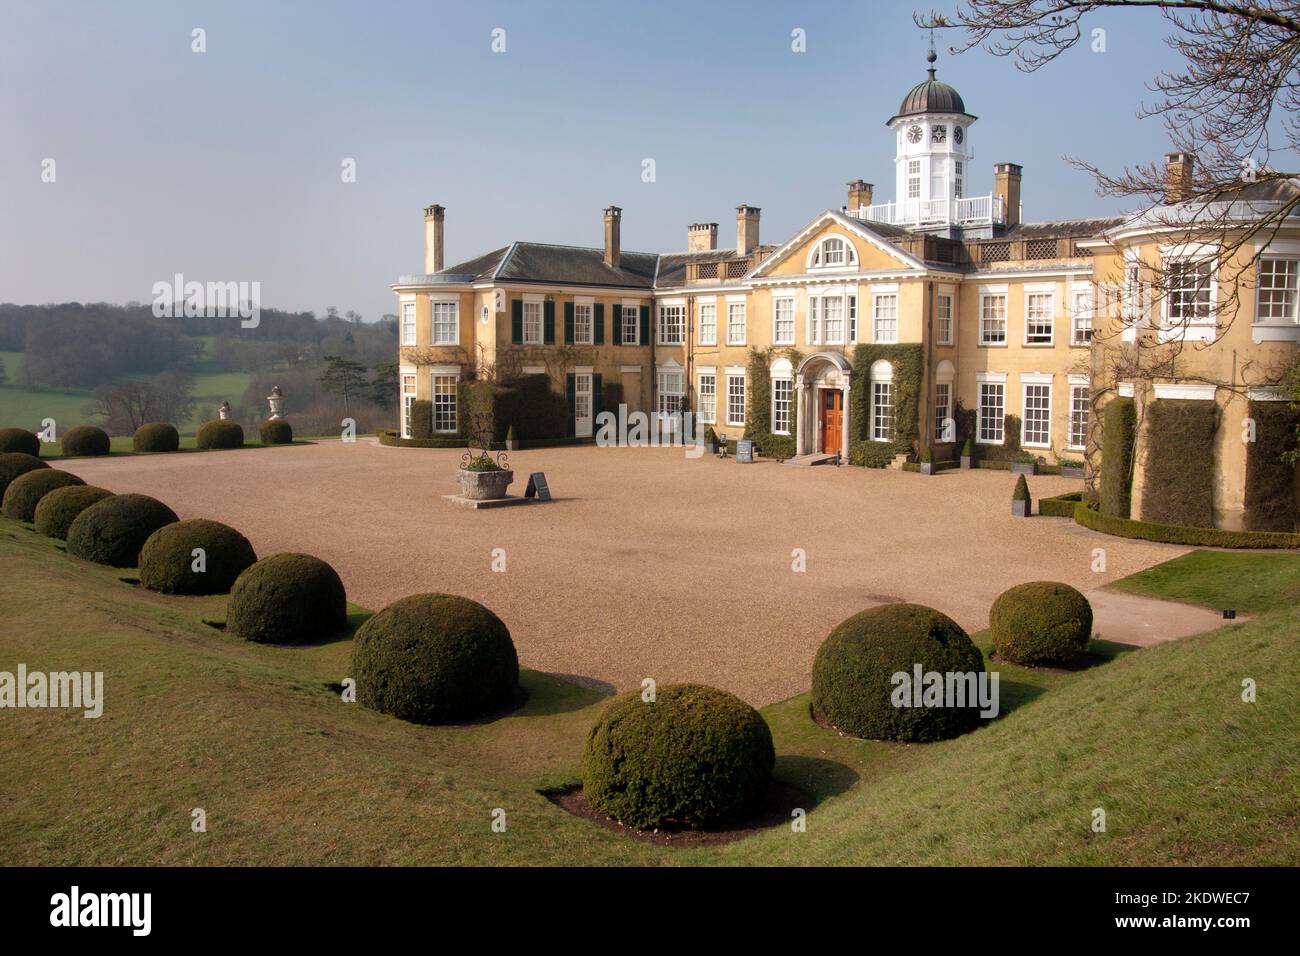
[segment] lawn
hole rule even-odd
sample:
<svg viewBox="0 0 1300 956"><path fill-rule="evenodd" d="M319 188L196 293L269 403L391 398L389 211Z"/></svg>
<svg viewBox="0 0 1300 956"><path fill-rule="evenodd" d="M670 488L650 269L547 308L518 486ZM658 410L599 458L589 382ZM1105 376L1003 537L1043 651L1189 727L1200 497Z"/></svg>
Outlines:
<svg viewBox="0 0 1300 956"><path fill-rule="evenodd" d="M522 673L529 700L520 710L489 723L437 728L410 725L341 701L335 686L349 673L350 642L346 637L300 649L250 645L201 622L224 617L224 598L166 598L121 581L131 574L78 562L22 524L0 518L0 601L7 622L0 640L0 669L104 671L106 707L97 721L66 711L11 710L1 713L0 858L11 864L880 864L1063 864L1298 863L1297 722L1300 717L1300 611L1290 605L1203 635L1130 653L1103 645L1098 665L1075 673L1030 671L1001 665L1004 717L957 740L929 745L885 744L835 737L809 720L806 694L763 709L777 742L777 775L808 793L807 833L780 826L725 846L684 850L643 843L564 813L537 791L577 781L581 744L603 701L598 693L533 670ZM1259 703L1240 702L1241 676L1259 681ZM1108 831L1091 832L1091 811L1106 808ZM206 810L208 832L191 832L191 810ZM490 828L494 808L507 811L505 833Z"/></svg>
<svg viewBox="0 0 1300 956"><path fill-rule="evenodd" d="M1248 613L1276 610L1300 605L1300 554L1288 553L1247 554L1205 550L1197 551L1130 576L1111 585L1116 589L1136 594L1199 605L1218 610L1229 608Z"/></svg>

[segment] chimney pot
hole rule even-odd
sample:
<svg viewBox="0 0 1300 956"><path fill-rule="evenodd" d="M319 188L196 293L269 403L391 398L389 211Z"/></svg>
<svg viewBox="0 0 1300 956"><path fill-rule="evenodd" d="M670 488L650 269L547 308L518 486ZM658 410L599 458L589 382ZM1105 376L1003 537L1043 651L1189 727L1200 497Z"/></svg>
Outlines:
<svg viewBox="0 0 1300 956"><path fill-rule="evenodd" d="M1164 200L1166 204L1175 204L1186 200L1191 197L1195 158L1194 154L1187 152L1172 152L1165 155L1165 187Z"/></svg>
<svg viewBox="0 0 1300 956"><path fill-rule="evenodd" d="M443 239L445 209L442 205L433 204L426 207L424 211L425 221L425 274L431 274L442 270L444 266Z"/></svg>
<svg viewBox="0 0 1300 956"><path fill-rule="evenodd" d="M857 179L848 183L848 202L847 207L850 213L855 213L859 208L871 206L873 201L873 184L868 183L861 179Z"/></svg>
<svg viewBox="0 0 1300 956"><path fill-rule="evenodd" d="M718 222L710 223L693 223L688 228L688 243L687 250L691 252L716 250L717 246Z"/></svg>
<svg viewBox="0 0 1300 956"><path fill-rule="evenodd" d="M759 226L761 209L743 204L737 207L737 238L736 251L738 255L749 256L759 245Z"/></svg>
<svg viewBox="0 0 1300 956"><path fill-rule="evenodd" d="M1021 188L1023 167L1015 163L1004 162L995 164L995 194L1002 200L1005 228L1010 229L1020 224L1021 216Z"/></svg>
<svg viewBox="0 0 1300 956"><path fill-rule="evenodd" d="M612 268L619 268L621 248L621 208L611 205L604 209L604 224L605 230L604 263Z"/></svg>

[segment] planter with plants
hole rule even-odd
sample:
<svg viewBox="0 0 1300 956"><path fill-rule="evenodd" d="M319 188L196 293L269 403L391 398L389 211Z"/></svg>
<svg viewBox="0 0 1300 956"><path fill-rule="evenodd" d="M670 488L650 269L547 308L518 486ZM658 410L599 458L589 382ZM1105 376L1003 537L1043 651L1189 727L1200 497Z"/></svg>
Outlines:
<svg viewBox="0 0 1300 956"><path fill-rule="evenodd" d="M936 473L936 468L934 460L934 452L932 447L927 447L922 454L920 462L920 473L924 475L932 475Z"/></svg>
<svg viewBox="0 0 1300 956"><path fill-rule="evenodd" d="M960 458L960 465L962 469L972 469L974 462L974 445L972 439L967 438L962 447Z"/></svg>
<svg viewBox="0 0 1300 956"><path fill-rule="evenodd" d="M1012 499L1012 516L1017 517L1030 517L1032 513L1032 501L1025 474L1021 472L1018 476Z"/></svg>
<svg viewBox="0 0 1300 956"><path fill-rule="evenodd" d="M1086 476L1084 472L1085 466L1083 461L1068 459L1059 459L1061 477L1082 479Z"/></svg>
<svg viewBox="0 0 1300 956"><path fill-rule="evenodd" d="M505 441L505 446L507 451L518 451L519 443L516 436L515 427L512 423L508 429Z"/></svg>
<svg viewBox="0 0 1300 956"><path fill-rule="evenodd" d="M1028 454L1019 454L1011 460L1009 469L1013 474L1034 476L1038 474L1038 468L1039 462L1036 456Z"/></svg>
<svg viewBox="0 0 1300 956"><path fill-rule="evenodd" d="M473 501L496 500L507 498L507 490L513 479L514 475L503 452L491 453L491 445L496 429L495 416L491 406L485 403L471 405L466 418L467 451L462 456L458 476L462 497Z"/></svg>

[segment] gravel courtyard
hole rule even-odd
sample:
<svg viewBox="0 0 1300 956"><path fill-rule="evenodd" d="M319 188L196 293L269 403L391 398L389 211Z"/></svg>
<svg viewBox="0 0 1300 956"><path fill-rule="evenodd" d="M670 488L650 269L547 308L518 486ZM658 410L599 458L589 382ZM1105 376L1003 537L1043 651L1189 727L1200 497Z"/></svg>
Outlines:
<svg viewBox="0 0 1300 956"><path fill-rule="evenodd" d="M469 596L492 608L509 626L524 665L608 688L635 688L645 676L663 683L691 680L724 687L760 706L807 690L813 653L829 630L848 615L879 603L910 600L943 610L972 632L986 627L990 605L1003 589L1028 580L1059 579L1087 591L1175 556L1188 549L1102 536L1062 519L1010 517L1011 476L1001 471L946 472L930 479L908 472L686 459L681 449L561 448L513 453L514 493L522 493L528 472L545 471L556 502L477 512L441 500L455 491L460 451L388 448L363 440L271 449L76 460L58 465L112 491L149 493L169 504L182 518L207 517L227 522L249 536L260 557L286 550L314 553L339 570L352 601L376 610L411 592L444 591ZM1137 598L1114 603L1106 593L1093 595L1102 637L1145 644L1215 626L1214 614ZM1035 498L1077 489L1079 482L1046 476L1029 481ZM1097 546L1106 549L1106 572L1090 570ZM806 552L806 572L791 570L795 548ZM505 551L505 573L491 570L495 548Z"/></svg>

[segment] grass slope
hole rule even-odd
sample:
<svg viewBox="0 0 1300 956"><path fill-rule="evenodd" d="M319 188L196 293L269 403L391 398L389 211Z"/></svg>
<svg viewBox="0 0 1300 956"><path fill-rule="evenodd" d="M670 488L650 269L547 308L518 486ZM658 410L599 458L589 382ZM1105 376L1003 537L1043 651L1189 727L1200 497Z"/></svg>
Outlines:
<svg viewBox="0 0 1300 956"><path fill-rule="evenodd" d="M1005 718L953 742L897 746L836 737L810 722L806 695L765 709L778 747L777 774L812 794L806 834L781 826L731 845L681 851L642 843L563 813L536 791L576 780L581 744L602 702L593 691L529 670L521 678L530 696L523 709L491 723L449 728L416 727L342 702L333 686L347 675L351 642L345 638L305 648L255 647L199 622L224 616L224 598L168 598L120 582L123 573L78 562L16 522L0 518L1 669L104 671L106 710L97 721L66 711L0 710L0 858L11 864L193 864L1100 863L1295 863L1300 857L1297 811L1300 615L1294 607L1190 639L1132 653L1102 647L1110 662L1075 674L1002 668ZM1242 676L1259 680L1259 703L1239 702ZM1090 832L1091 810L1100 805L1110 815L1107 833ZM207 811L208 833L191 833L191 809ZM507 812L506 833L491 832L491 813L498 806Z"/></svg>

